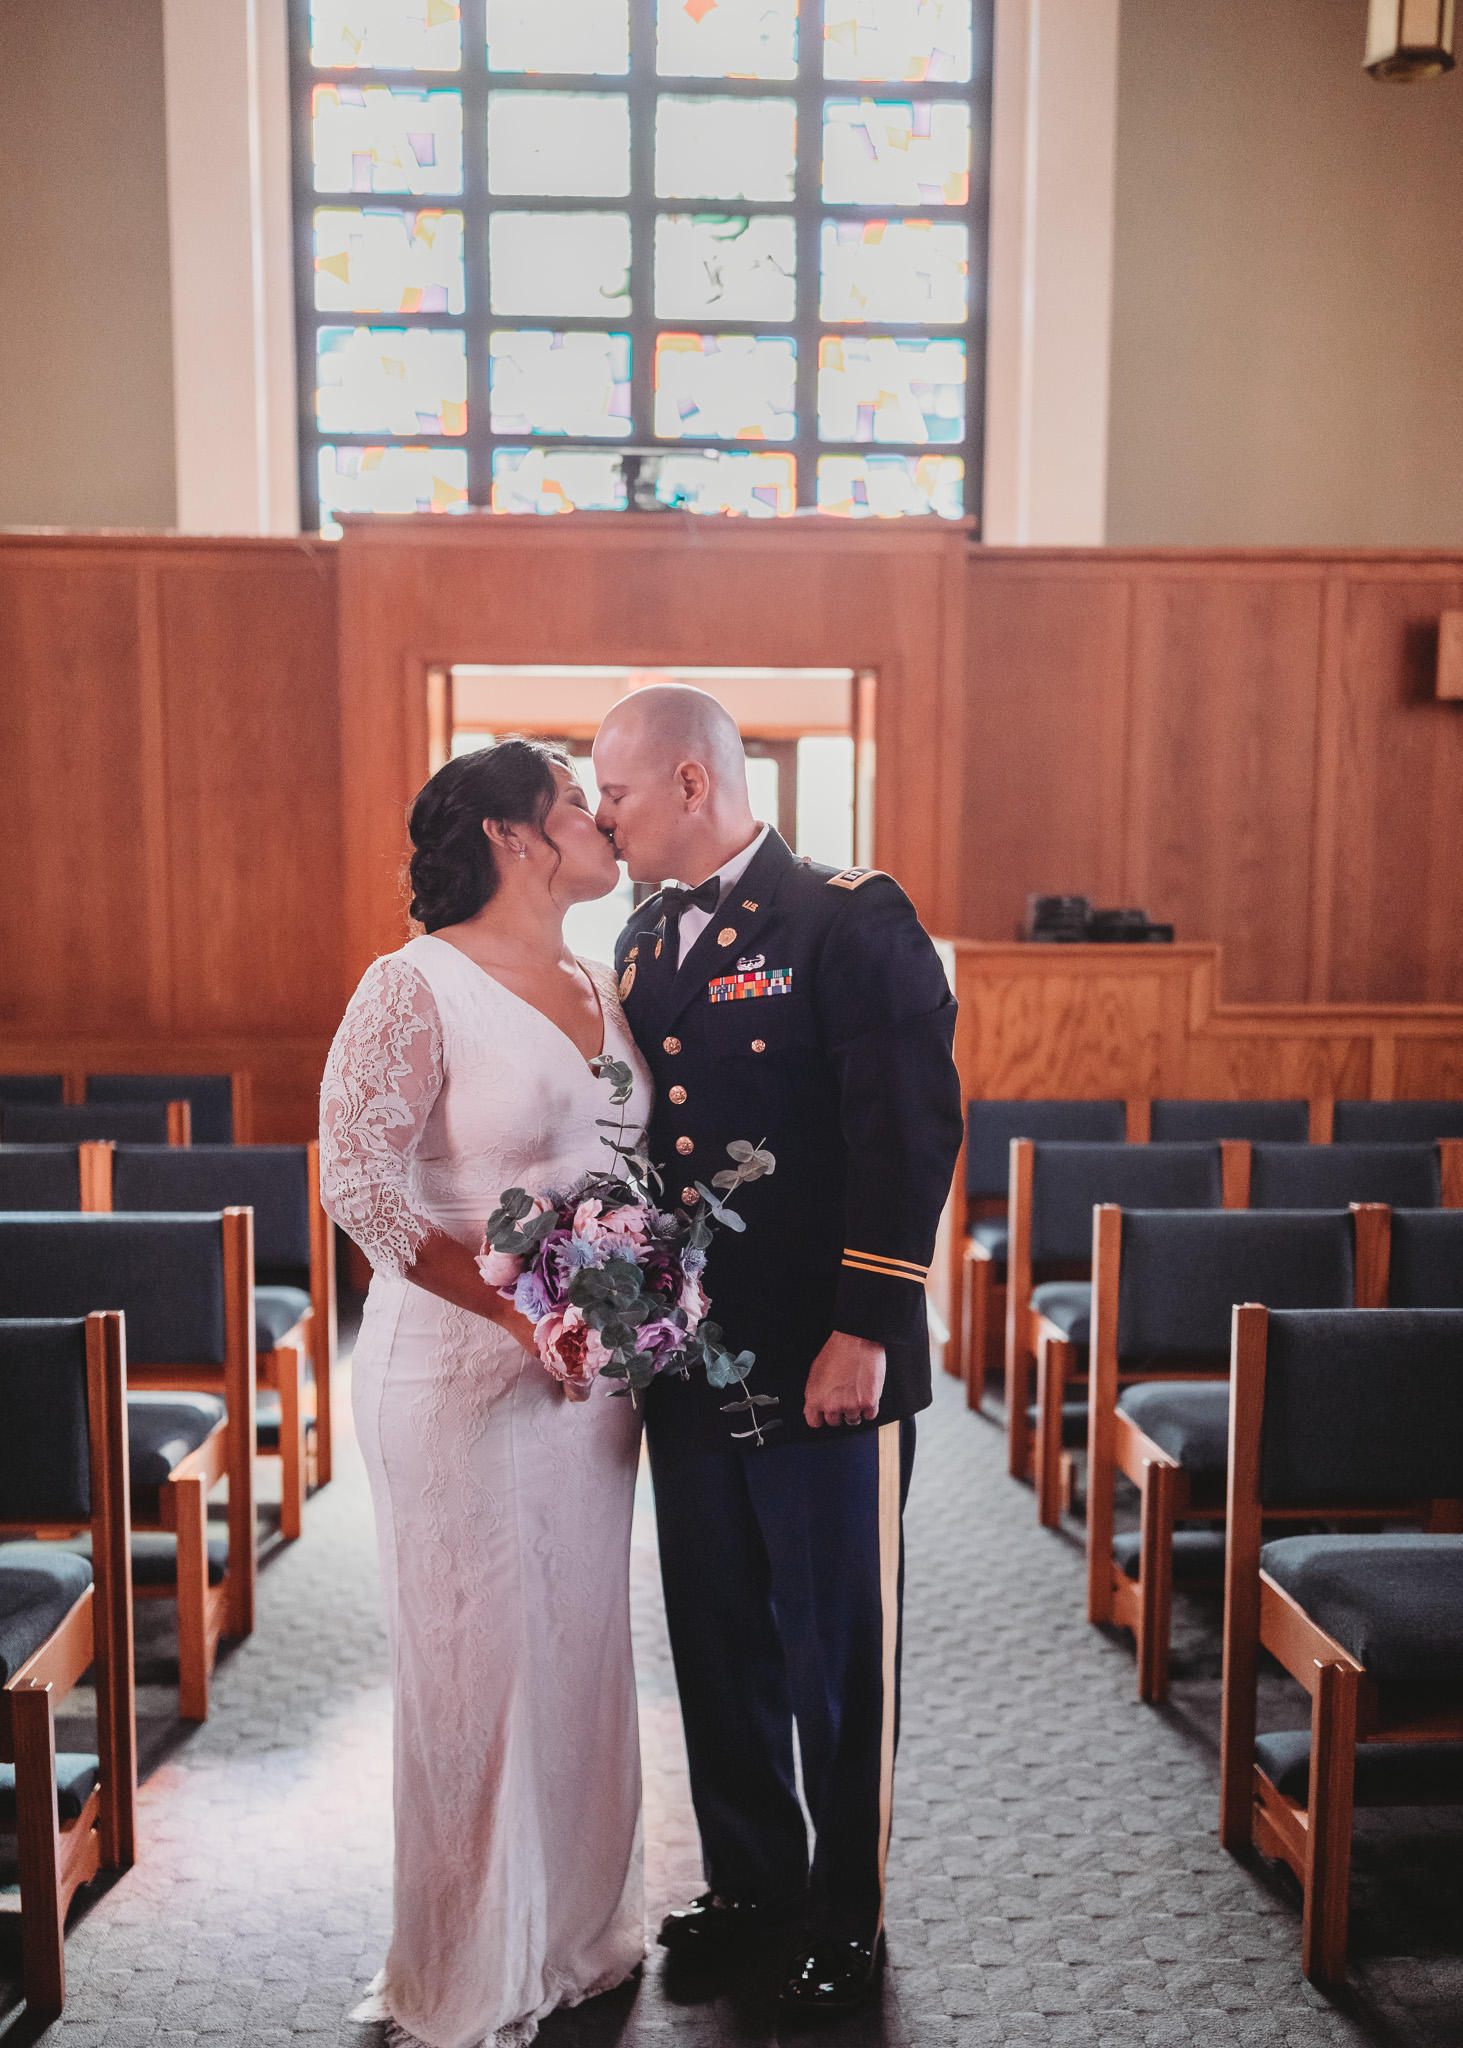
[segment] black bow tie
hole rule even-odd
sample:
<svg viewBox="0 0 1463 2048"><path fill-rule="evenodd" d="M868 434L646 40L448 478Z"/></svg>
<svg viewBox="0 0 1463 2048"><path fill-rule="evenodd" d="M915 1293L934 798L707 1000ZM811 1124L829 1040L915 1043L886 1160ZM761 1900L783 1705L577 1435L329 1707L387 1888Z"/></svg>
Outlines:
<svg viewBox="0 0 1463 2048"><path fill-rule="evenodd" d="M668 924L673 929L678 930L680 919L688 909L698 909L710 915L715 909L721 894L720 875L714 875L696 889L677 884L667 884L662 891L662 901Z"/></svg>

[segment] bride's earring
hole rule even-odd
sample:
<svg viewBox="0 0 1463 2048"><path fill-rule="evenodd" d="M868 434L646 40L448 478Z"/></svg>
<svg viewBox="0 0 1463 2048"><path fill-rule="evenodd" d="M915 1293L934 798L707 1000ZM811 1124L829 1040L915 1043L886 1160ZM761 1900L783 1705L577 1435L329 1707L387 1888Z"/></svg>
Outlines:
<svg viewBox="0 0 1463 2048"><path fill-rule="evenodd" d="M521 846L517 850L517 857L521 860L526 858L526 848Z"/></svg>

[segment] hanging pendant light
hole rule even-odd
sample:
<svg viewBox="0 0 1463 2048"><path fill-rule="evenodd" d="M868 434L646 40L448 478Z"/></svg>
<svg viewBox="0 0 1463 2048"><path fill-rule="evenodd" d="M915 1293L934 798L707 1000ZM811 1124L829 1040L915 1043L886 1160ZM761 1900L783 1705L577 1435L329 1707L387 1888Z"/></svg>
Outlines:
<svg viewBox="0 0 1463 2048"><path fill-rule="evenodd" d="M1435 77L1454 68L1453 44L1455 0L1370 0L1364 68L1375 78L1394 83Z"/></svg>

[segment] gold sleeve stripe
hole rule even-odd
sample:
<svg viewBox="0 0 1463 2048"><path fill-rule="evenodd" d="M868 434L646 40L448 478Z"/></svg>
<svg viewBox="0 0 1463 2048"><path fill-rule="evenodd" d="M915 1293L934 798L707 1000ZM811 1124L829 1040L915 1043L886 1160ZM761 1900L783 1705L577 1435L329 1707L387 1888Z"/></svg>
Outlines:
<svg viewBox="0 0 1463 2048"><path fill-rule="evenodd" d="M927 1268L916 1263L891 1259L879 1255L845 1250L842 1262L844 1266L889 1277L905 1279L922 1284L927 1276Z"/></svg>

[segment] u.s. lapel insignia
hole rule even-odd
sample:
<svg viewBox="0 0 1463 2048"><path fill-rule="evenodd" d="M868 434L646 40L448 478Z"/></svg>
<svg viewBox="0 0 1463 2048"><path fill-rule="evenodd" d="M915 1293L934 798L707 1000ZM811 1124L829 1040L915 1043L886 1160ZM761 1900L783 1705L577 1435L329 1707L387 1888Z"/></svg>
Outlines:
<svg viewBox="0 0 1463 2048"><path fill-rule="evenodd" d="M618 992L621 1003L627 999L633 987L636 976L636 962L632 958L627 965L620 979L618 986Z"/></svg>
<svg viewBox="0 0 1463 2048"><path fill-rule="evenodd" d="M743 900L742 908L751 913L755 913L759 907L757 901L747 900Z"/></svg>
<svg viewBox="0 0 1463 2048"><path fill-rule="evenodd" d="M725 927L717 934L717 943L719 947L725 948L735 943L738 936L737 932L731 927Z"/></svg>

